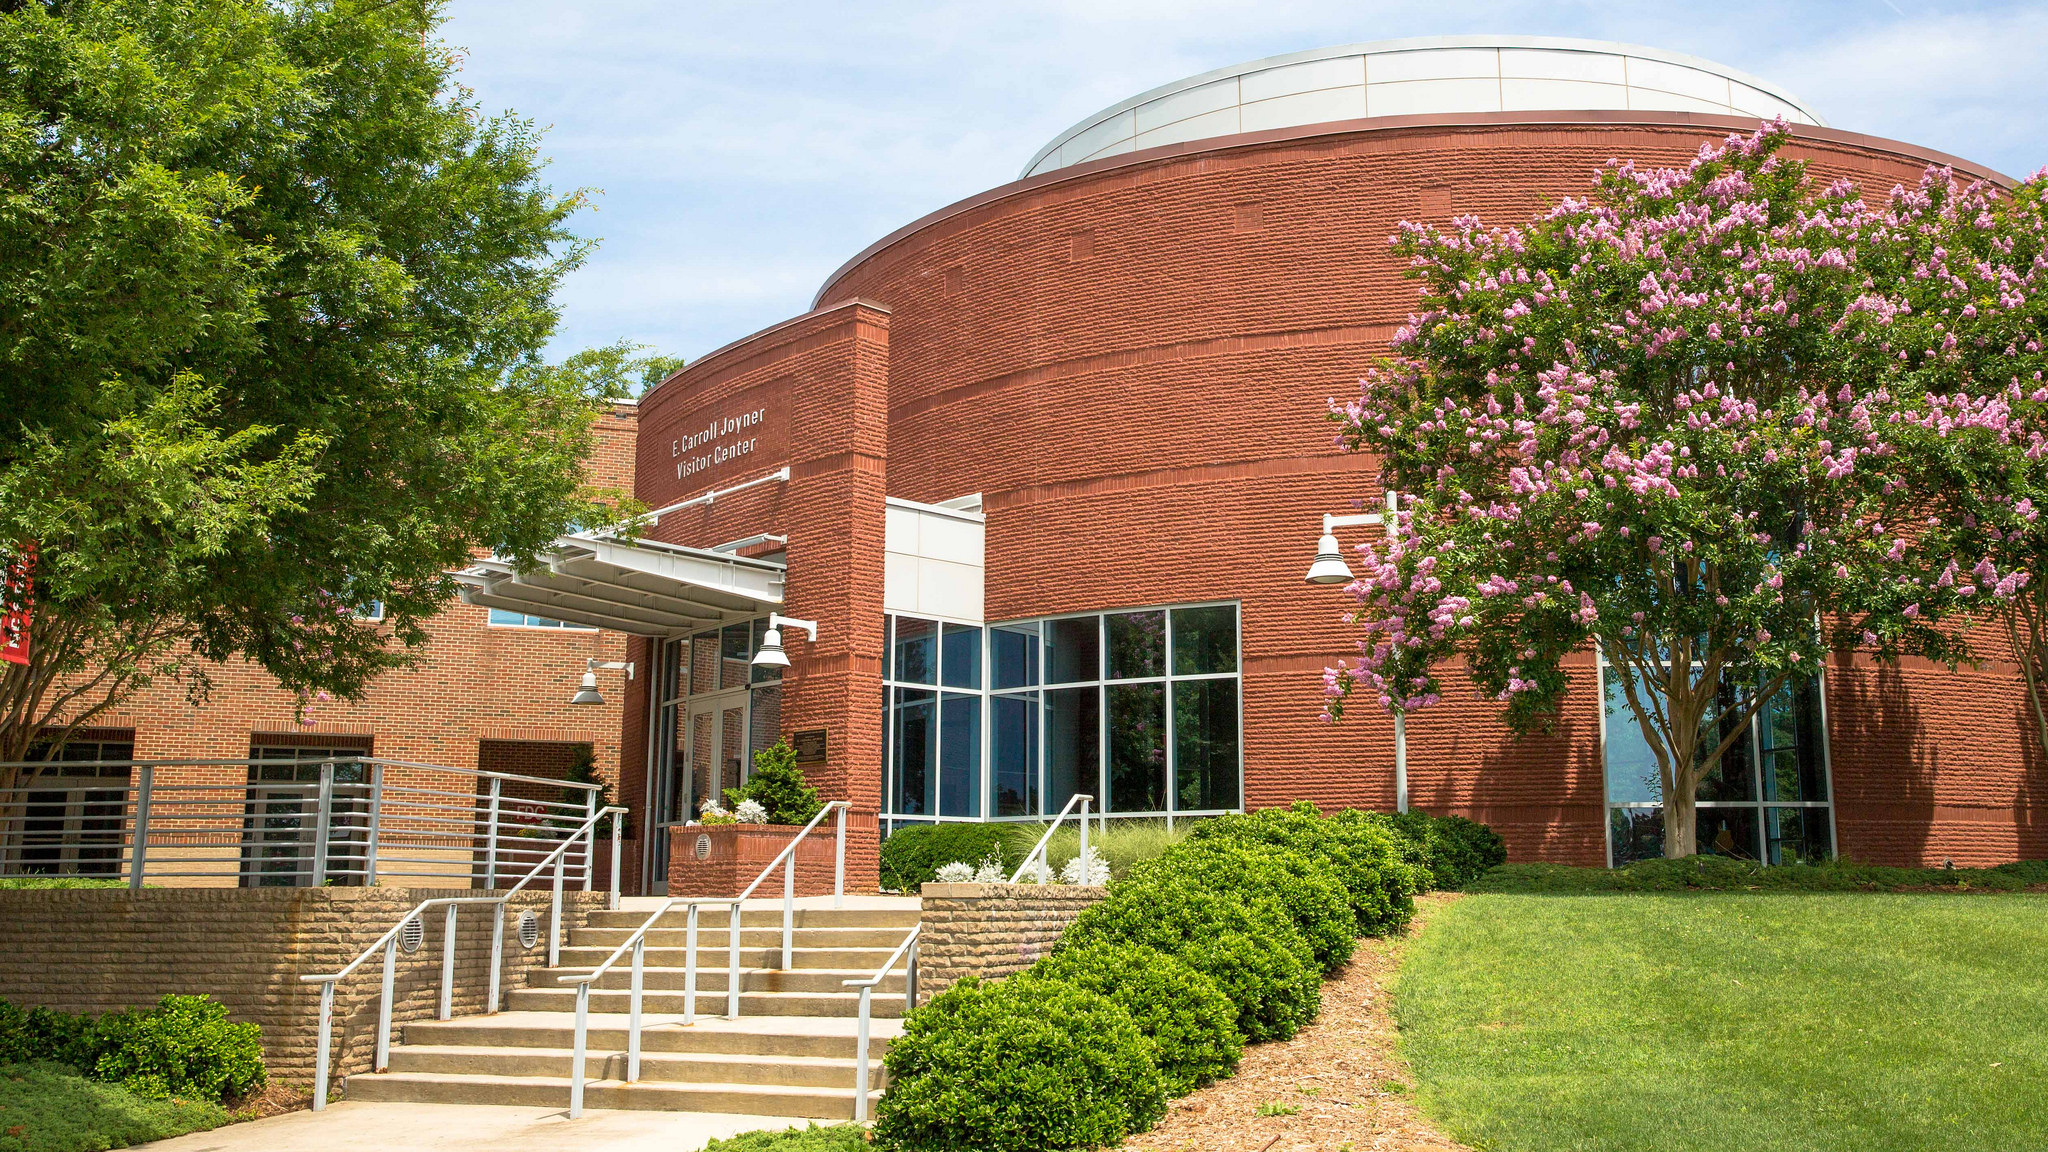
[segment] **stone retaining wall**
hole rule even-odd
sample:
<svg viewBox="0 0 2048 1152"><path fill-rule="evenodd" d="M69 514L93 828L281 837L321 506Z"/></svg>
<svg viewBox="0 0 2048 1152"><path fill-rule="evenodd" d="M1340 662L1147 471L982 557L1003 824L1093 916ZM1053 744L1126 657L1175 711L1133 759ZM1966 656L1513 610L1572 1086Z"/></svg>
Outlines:
<svg viewBox="0 0 2048 1152"><path fill-rule="evenodd" d="M267 1066L276 1080L307 1082L313 1075L321 988L299 976L336 971L377 940L408 910L429 897L486 895L473 890L378 888L0 890L0 997L20 1005L93 1013L151 1004L167 993L208 994L228 1007L231 1018L261 1025ZM374 956L335 989L333 1074L337 1077L368 1069L374 1050L382 960ZM433 1018L438 1002L444 908L426 913L424 939L417 952L397 954L393 1016L396 1023ZM481 1013L488 995L491 909L464 906L456 928L455 1014ZM545 965L549 896L544 892L516 897L507 914L502 989L525 986L530 970ZM564 893L564 931L581 926L588 911L604 907L604 893ZM538 916L542 940L531 949L521 947L516 926L524 909Z"/></svg>
<svg viewBox="0 0 2048 1152"><path fill-rule="evenodd" d="M969 974L992 980L1024 970L1051 949L1063 930L1086 908L1104 898L1107 889L1100 886L1041 885L990 883L927 883L921 887L922 908L919 944L919 1002L924 1002Z"/></svg>

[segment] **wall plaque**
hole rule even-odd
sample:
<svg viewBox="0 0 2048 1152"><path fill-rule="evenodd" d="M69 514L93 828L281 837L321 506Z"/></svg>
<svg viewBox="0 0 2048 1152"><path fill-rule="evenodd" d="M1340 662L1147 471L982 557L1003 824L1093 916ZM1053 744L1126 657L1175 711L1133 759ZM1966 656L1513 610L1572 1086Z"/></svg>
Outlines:
<svg viewBox="0 0 2048 1152"><path fill-rule="evenodd" d="M800 764L825 762L827 758L827 730L823 728L794 731L792 739L796 762Z"/></svg>

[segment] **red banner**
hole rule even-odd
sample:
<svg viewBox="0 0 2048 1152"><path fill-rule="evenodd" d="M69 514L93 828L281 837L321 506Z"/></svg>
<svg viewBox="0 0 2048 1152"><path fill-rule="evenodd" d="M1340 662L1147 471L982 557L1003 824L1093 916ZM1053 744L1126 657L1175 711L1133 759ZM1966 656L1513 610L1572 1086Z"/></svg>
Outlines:
<svg viewBox="0 0 2048 1152"><path fill-rule="evenodd" d="M29 542L7 557L4 572L0 572L0 660L23 665L28 665L33 599L33 573L36 556L35 543Z"/></svg>

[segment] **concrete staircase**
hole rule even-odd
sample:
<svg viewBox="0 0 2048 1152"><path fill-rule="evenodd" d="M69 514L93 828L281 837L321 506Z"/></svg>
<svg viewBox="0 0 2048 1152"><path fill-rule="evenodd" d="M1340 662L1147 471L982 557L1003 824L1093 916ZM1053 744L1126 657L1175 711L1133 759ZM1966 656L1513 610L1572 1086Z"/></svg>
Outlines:
<svg viewBox="0 0 2048 1152"><path fill-rule="evenodd" d="M858 996L841 981L871 977L920 918L916 898L850 897L835 911L829 897L798 900L792 968L781 971L781 901L749 901L741 914L740 1017L726 1020L729 912L707 907L699 912L697 1022L684 1026L686 913L673 910L648 934L644 975L641 1079L625 1083L630 974L628 956L591 989L585 1107L677 1110L845 1120L854 1114ZM588 926L571 931L558 969L536 970L528 987L512 990L501 1014L405 1024L386 1072L352 1075L346 1084L349 1099L554 1107L568 1104L574 1031L574 986L557 983L556 976L593 969L651 913L658 899L627 899L619 912L593 912ZM881 1056L902 1027L904 978L901 961L871 998L870 1101L881 1094Z"/></svg>

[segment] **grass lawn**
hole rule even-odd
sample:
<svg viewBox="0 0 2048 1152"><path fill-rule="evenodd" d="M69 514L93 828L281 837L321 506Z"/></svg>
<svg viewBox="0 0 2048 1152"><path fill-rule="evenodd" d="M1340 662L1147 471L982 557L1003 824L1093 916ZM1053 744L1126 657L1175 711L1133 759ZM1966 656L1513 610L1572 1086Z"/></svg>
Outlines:
<svg viewBox="0 0 2048 1152"><path fill-rule="evenodd" d="M134 1095L118 1085L86 1080L62 1064L42 1063L0 1064L0 1152L96 1152L216 1127L228 1122L230 1114L218 1104L203 1101L151 1100Z"/></svg>
<svg viewBox="0 0 2048 1152"><path fill-rule="evenodd" d="M1402 1049L1416 1074L1421 1106L1447 1133L1482 1149L1644 1152L1902 1152L1906 1150L2007 1150L2048 1147L2048 897L1759 892L1595 895L1472 895L1438 909L1403 961L1394 996Z"/></svg>

